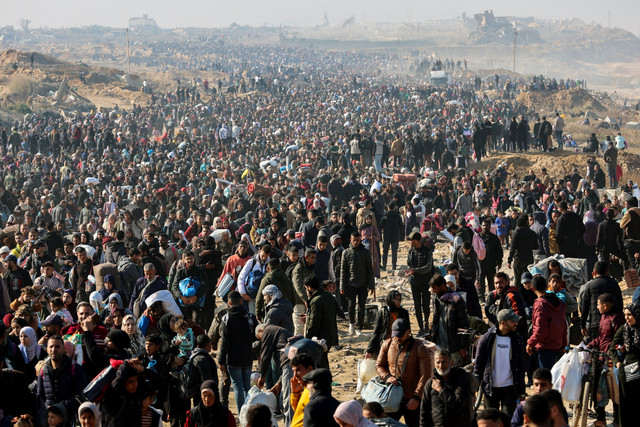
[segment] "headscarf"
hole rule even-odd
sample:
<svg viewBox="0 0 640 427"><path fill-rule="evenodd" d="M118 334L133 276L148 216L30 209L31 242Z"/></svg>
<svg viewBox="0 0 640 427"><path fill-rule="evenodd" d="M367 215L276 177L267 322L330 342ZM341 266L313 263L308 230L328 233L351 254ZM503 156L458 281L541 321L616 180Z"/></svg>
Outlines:
<svg viewBox="0 0 640 427"><path fill-rule="evenodd" d="M395 290L391 290L387 295L386 299L386 303L388 307L389 312L394 312L398 310L395 303L395 297L402 294L399 291Z"/></svg>
<svg viewBox="0 0 640 427"><path fill-rule="evenodd" d="M207 427L212 427L220 425L221 420L226 420L228 416L228 409L222 405L219 394L219 391L217 382L213 380L205 380L202 384L200 388L201 393L204 389L211 391L215 397L215 403L210 407L205 406L201 400L197 407L200 418L196 420L198 426Z"/></svg>
<svg viewBox="0 0 640 427"><path fill-rule="evenodd" d="M632 352L640 352L640 304L636 303L631 303L624 308L629 310L633 316L636 320L636 322L633 326L626 323L624 324L623 335L625 350L627 353Z"/></svg>
<svg viewBox="0 0 640 427"><path fill-rule="evenodd" d="M170 327L171 319L175 316L172 314L165 314L159 319L157 326L157 330L160 336L165 343L170 343L173 338L176 334Z"/></svg>
<svg viewBox="0 0 640 427"><path fill-rule="evenodd" d="M274 285L269 285L264 288L262 292L263 296L269 295L273 298L272 301L274 301L282 297L282 294L278 287Z"/></svg>
<svg viewBox="0 0 640 427"><path fill-rule="evenodd" d="M583 219L583 223L585 223L585 224L590 221L593 222L595 222L595 218L594 213L592 210L588 210L590 211L585 212Z"/></svg>
<svg viewBox="0 0 640 427"><path fill-rule="evenodd" d="M114 345L118 350L123 351L131 346L131 341L129 335L125 332L121 330L117 329L112 329L107 335L107 337Z"/></svg>
<svg viewBox="0 0 640 427"><path fill-rule="evenodd" d="M78 410L78 419L85 410L90 410L93 414L95 418L95 427L101 427L101 423L100 412L95 404L91 402L85 402L80 405L80 406Z"/></svg>
<svg viewBox="0 0 640 427"><path fill-rule="evenodd" d="M374 427L375 424L363 416L363 409L359 402L355 400L343 402L335 409L334 418L338 418L345 423L352 425L354 427Z"/></svg>
<svg viewBox="0 0 640 427"><path fill-rule="evenodd" d="M145 338L142 334L140 330L137 326L137 320L135 316L131 314L124 316L122 324L124 331L124 326L128 320L133 320L135 326L135 330L133 334L129 336L131 343L129 348L133 358L141 354L145 351Z"/></svg>
<svg viewBox="0 0 640 427"><path fill-rule="evenodd" d="M19 345L20 351L22 352L24 359L27 364L31 362L34 358L38 357L42 346L38 345L38 341L37 336L33 328L26 326L21 329L20 334L25 334L29 338L30 342L28 346L25 346L22 344Z"/></svg>

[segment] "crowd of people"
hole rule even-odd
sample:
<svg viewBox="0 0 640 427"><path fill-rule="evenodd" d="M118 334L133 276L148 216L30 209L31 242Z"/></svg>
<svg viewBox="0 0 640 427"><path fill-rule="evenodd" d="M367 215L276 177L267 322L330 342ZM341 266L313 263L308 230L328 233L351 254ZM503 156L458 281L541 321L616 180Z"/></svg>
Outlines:
<svg viewBox="0 0 640 427"><path fill-rule="evenodd" d="M554 136L561 147L564 125L559 112L552 126L544 117L532 136L526 120L537 115L512 101L492 99L473 90L473 81L436 88L377 73L376 61L391 67L393 56L315 52L303 49L219 44L221 66L258 91L240 97L202 92L196 84L158 95L151 105L65 117L32 114L8 124L1 134L0 199L1 237L0 350L0 425L156 426L166 421L173 426L331 426L407 425L412 426L567 425L567 414L560 394L551 390L551 370L575 335L617 366L622 394L612 417L623 426L633 426L633 403L640 395L640 381L625 367L637 365L640 353L639 304L624 305L618 280L624 270L639 268L640 216L635 183L628 181L610 198L600 162L606 165L609 188L618 188L617 149L611 141L604 154L567 177L531 171L520 177L502 165L492 170L475 170L474 162L503 149L531 150L536 139L545 152ZM330 353L340 347L340 336L369 338L363 358L374 359L380 387L401 387L402 401L387 409L375 400L340 402L332 396ZM405 266L406 290L400 277L396 289L381 296L380 274ZM563 259L581 259L593 280L570 287L575 274ZM367 332L367 302L379 297L384 301ZM451 250L448 262L434 258L435 246L444 240ZM413 314L403 307L403 292L412 294ZM408 258L398 260L400 242L408 242ZM159 43L154 49L166 53L182 47ZM475 411L474 396L484 393L483 410ZM607 421L603 404L597 408L598 424ZM232 389L236 411L229 411Z"/></svg>

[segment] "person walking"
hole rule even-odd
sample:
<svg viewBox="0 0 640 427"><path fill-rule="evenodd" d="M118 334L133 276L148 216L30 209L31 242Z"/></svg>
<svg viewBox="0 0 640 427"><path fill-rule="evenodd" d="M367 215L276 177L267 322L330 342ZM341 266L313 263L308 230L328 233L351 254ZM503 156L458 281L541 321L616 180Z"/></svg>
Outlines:
<svg viewBox="0 0 640 427"><path fill-rule="evenodd" d="M391 249L391 261L392 271L396 271L399 240L403 232L403 224L402 219L396 208L395 202L388 205L387 210L383 216L380 223L380 228L383 233L382 239L383 241L383 251L381 263L382 265L381 269L386 271L389 247Z"/></svg>
<svg viewBox="0 0 640 427"><path fill-rule="evenodd" d="M433 254L434 248L430 241L422 238L421 234L416 232L411 235L410 240L410 247L407 259L407 265L409 269L405 273L405 278L408 276L414 303L414 307L418 324L419 330L417 337L423 337L428 329L428 323L430 311L431 297L429 290L429 282L433 276Z"/></svg>
<svg viewBox="0 0 640 427"><path fill-rule="evenodd" d="M365 354L365 359L377 357L383 342L391 336L392 326L395 320L402 318L409 322L409 312L401 306L402 302L402 296L400 292L396 290L391 290L388 294L385 301L385 306L377 312L375 325L373 333L369 341Z"/></svg>
<svg viewBox="0 0 640 427"><path fill-rule="evenodd" d="M467 358L468 348L468 334L458 334L458 330L467 330L469 327L469 319L465 301L460 295L449 288L444 277L440 275L436 275L430 282L430 290L436 295L435 308L431 333L434 342L441 348L447 350L450 354L455 366L459 365L462 359Z"/></svg>
<svg viewBox="0 0 640 427"><path fill-rule="evenodd" d="M518 218L516 223L517 227L513 235L508 257L508 268L511 268L513 262L514 276L516 280L527 270L528 265L533 263L534 259L533 255L533 251L538 249L538 240L536 235L529 227L528 217L523 215Z"/></svg>
<svg viewBox="0 0 640 427"><path fill-rule="evenodd" d="M482 229L480 235L485 245L486 251L485 257L481 262L481 267L480 288L478 291L480 300L484 302L486 298L486 291L491 292L494 288L494 278L497 270L501 268L503 260L503 251L500 239L491 231L492 219L486 219L482 224Z"/></svg>
<svg viewBox="0 0 640 427"><path fill-rule="evenodd" d="M619 385L621 390L619 409L619 421L621 426L627 426L636 425L637 419L636 407L640 393L640 377L638 374L638 365L640 362L640 305L636 303L631 303L625 307L624 312L625 323L619 328L614 337L609 352L615 367L616 366L618 370Z"/></svg>
<svg viewBox="0 0 640 427"><path fill-rule="evenodd" d="M344 252L341 259L340 284L341 294L343 294L347 300L349 319L349 333L359 335L364 323L364 314L367 295L367 289L371 294L375 295L375 282L370 253L362 244L360 233L355 230L351 235L351 245ZM357 326L356 324L356 301L358 308Z"/></svg>
<svg viewBox="0 0 640 427"><path fill-rule="evenodd" d="M501 309L497 316L498 325L492 327L479 340L474 367L474 375L480 379L480 385L485 394L484 408L502 408L507 415L511 415L515 411L518 396L522 401L525 393L525 349L524 342L517 330L521 317L508 309Z"/></svg>

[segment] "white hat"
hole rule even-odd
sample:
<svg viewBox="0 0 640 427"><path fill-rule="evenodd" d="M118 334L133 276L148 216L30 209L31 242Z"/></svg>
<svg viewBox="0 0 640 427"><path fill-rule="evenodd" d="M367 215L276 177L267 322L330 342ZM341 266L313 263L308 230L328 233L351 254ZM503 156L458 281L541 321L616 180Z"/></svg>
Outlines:
<svg viewBox="0 0 640 427"><path fill-rule="evenodd" d="M0 254L9 253L11 251L9 247L8 246L4 246L0 248Z"/></svg>

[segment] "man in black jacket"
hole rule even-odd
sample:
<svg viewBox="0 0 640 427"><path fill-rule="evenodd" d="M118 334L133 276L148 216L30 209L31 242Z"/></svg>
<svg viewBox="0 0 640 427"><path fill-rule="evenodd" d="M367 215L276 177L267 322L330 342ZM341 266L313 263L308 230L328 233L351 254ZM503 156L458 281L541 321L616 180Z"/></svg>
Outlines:
<svg viewBox="0 0 640 427"><path fill-rule="evenodd" d="M196 383L201 385L204 381L213 380L218 384L218 379L217 366L214 359L210 354L212 350L211 340L209 336L205 334L202 334L197 337L195 341L196 346L191 355L192 362L194 367L194 373L197 377ZM201 400L200 396L198 393L193 397L195 407Z"/></svg>
<svg viewBox="0 0 640 427"><path fill-rule="evenodd" d="M410 243L411 247L408 254L407 265L409 268L405 273L405 277L409 278L419 330L417 337L423 337L428 329L428 322L430 311L430 304L431 296L429 292L429 282L433 276L433 247L428 240L423 241L422 236L416 232L411 235Z"/></svg>
<svg viewBox="0 0 640 427"><path fill-rule="evenodd" d="M563 201L559 203L559 208L561 215L557 222L556 231L556 240L559 246L559 252L567 258L573 258L578 257L580 248L584 246L583 241L583 236L585 232L585 227L582 218L576 213L568 210L568 204Z"/></svg>
<svg viewBox="0 0 640 427"><path fill-rule="evenodd" d="M420 427L446 426L467 427L472 426L474 417L470 375L462 368L454 366L451 353L445 350L437 350L434 359L435 370L434 375L426 383L420 408Z"/></svg>
<svg viewBox="0 0 640 427"><path fill-rule="evenodd" d="M209 285L205 279L203 269L199 266L195 265L195 256L192 251L186 250L182 256L183 266L179 267L176 273L171 286L171 291L175 299L179 301L182 310L186 318L194 320L194 314L196 322L202 325L202 309L214 310L213 306L204 308L198 306L197 301L205 296ZM200 282L200 286L196 291L196 295L188 297L183 295L179 285L180 281L187 278L195 279Z"/></svg>
<svg viewBox="0 0 640 427"><path fill-rule="evenodd" d="M593 279L581 287L579 296L581 319L581 328L583 335L592 339L596 338L599 334L599 327L601 315L597 307L597 301L599 296L605 293L613 295L615 303L615 309L620 310L623 308L623 299L620 287L617 281L609 276L609 271L608 264L603 261L597 261L592 272Z"/></svg>
<svg viewBox="0 0 640 427"><path fill-rule="evenodd" d="M504 412L511 416L515 410L518 396L524 397L525 389L524 375L525 353L525 348L523 339L516 331L521 318L510 309L499 310L497 318L498 325L491 328L480 338L474 366L474 375L480 379L481 386L485 394L485 408L504 408Z"/></svg>
<svg viewBox="0 0 640 427"><path fill-rule="evenodd" d="M538 249L538 242L536 234L529 228L527 215L521 215L516 222L517 227L513 235L508 258L508 267L511 268L513 261L514 277L518 280L526 270L529 264L532 264L534 260L533 255L533 250ZM520 284L520 291L522 289Z"/></svg>
<svg viewBox="0 0 640 427"><path fill-rule="evenodd" d="M458 334L459 329L465 330L469 328L469 320L464 299L456 292L452 291L447 285L443 276L437 275L430 282L431 291L436 294L435 309L431 334L435 344L451 353L451 357L456 367L462 359L466 358L468 351L468 335L464 334Z"/></svg>
<svg viewBox="0 0 640 427"><path fill-rule="evenodd" d="M333 415L340 402L331 396L331 392L332 376L330 370L321 368L312 371L304 376L303 380L307 382L307 387L310 391L310 396L309 401L304 409L303 423L305 427L338 427Z"/></svg>
<svg viewBox="0 0 640 427"><path fill-rule="evenodd" d="M253 362L252 351L252 344L254 340L254 330L257 324L255 317L244 308L242 304L243 299L239 292L233 291L228 294L229 309L222 319L221 326L221 336L218 360L223 375L229 375L232 383L237 407L241 408L244 403L247 394L250 388L251 367Z"/></svg>
<svg viewBox="0 0 640 427"><path fill-rule="evenodd" d="M383 245L382 266L382 270L386 270L389 246L391 247L392 263L392 270L396 270L397 261L398 245L401 236L403 232L403 224L402 219L396 208L395 203L390 203L387 210L381 220L380 224L380 228L383 232Z"/></svg>
<svg viewBox="0 0 640 427"><path fill-rule="evenodd" d="M492 219L487 219L482 224L482 229L480 235L485 245L486 251L485 259L481 261L482 269L482 274L480 280L479 298L483 301L485 300L485 293L488 289L489 292L494 289L494 279L496 270L499 270L502 265L503 257L503 250L499 238L493 233L491 231Z"/></svg>
<svg viewBox="0 0 640 427"><path fill-rule="evenodd" d="M340 290L347 300L350 326L349 333L359 335L364 323L364 314L367 295L367 289L371 294L375 294L375 282L371 257L370 252L362 245L359 231L354 231L351 235L351 245L342 254L340 273ZM357 299L358 310L357 329L355 316L356 306Z"/></svg>

